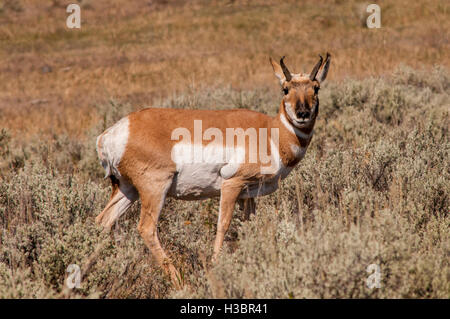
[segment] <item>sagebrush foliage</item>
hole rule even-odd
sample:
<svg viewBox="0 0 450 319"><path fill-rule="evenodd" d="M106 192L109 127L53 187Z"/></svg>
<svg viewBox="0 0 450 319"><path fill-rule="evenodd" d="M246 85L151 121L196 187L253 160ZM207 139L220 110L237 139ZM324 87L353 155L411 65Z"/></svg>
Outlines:
<svg viewBox="0 0 450 319"><path fill-rule="evenodd" d="M249 222L242 222L238 210L227 235L224 250L216 265L209 264L218 212L218 199L193 202L169 201L163 211L160 224L161 241L183 274L186 285L182 291L173 291L167 279L154 263L136 230L139 213L139 202L120 220L111 234L103 234L93 220L107 202L110 189L95 153L95 136L134 108L114 101L93 110L104 119L81 140L59 135L45 141L40 138L26 145L11 137L5 129L0 132L0 297L25 298L47 297L158 298L176 297L197 298L221 297L242 298L450 298L449 233L450 184L449 97L450 79L446 69L438 67L428 72L401 67L390 77L330 83L321 90L320 113L314 138L305 158L284 182L276 193L257 200L257 213ZM273 91L262 88L246 92L224 88L213 90L192 90L185 95L171 97L157 105L185 108L250 108L273 115L277 112L280 96ZM71 264L80 265L83 275L80 289L65 289L66 268ZM366 288L367 266L374 263L381 267L381 289Z"/></svg>

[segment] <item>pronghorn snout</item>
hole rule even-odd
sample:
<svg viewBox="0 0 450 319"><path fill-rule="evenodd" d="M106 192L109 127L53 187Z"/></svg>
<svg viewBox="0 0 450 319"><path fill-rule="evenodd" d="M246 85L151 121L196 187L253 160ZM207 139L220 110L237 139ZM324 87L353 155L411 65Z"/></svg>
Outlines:
<svg viewBox="0 0 450 319"><path fill-rule="evenodd" d="M301 119L305 120L310 118L311 113L309 112L297 112L297 116L300 120Z"/></svg>

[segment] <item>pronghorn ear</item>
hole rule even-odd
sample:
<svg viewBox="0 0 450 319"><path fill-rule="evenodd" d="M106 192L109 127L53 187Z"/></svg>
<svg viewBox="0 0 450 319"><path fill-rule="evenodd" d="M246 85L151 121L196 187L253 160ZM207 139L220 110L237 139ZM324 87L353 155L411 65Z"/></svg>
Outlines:
<svg viewBox="0 0 450 319"><path fill-rule="evenodd" d="M329 68L331 57L331 55L327 52L326 56L325 61L320 68L317 74L316 78L321 84L326 79Z"/></svg>
<svg viewBox="0 0 450 319"><path fill-rule="evenodd" d="M275 75L279 80L281 85L283 85L283 84L286 80L285 75L284 77L283 71L280 65L276 62L270 57L269 58L269 59L273 68L274 73Z"/></svg>

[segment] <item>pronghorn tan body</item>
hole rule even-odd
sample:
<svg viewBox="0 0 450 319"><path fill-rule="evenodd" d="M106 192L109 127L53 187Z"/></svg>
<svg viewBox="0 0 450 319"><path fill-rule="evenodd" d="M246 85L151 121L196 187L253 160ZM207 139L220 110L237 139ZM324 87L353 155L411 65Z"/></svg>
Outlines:
<svg viewBox="0 0 450 319"><path fill-rule="evenodd" d="M157 232L158 218L167 196L188 200L193 200L220 196L220 206L213 260L217 257L229 226L236 201L243 204L246 217L255 211L254 198L274 192L278 188L279 180L285 178L297 163L302 159L311 140L319 106L318 95L320 83L326 79L331 57L327 54L325 62L321 58L310 74L290 74L281 58L280 65L269 59L285 93L277 117L272 117L249 110L225 110L221 111L166 109L150 108L129 114L103 133L97 139L97 149L101 162L112 182L112 192L110 201L95 220L108 229L140 197L142 206L138 229L146 244L158 262L170 276L175 285L179 284L179 274L160 245ZM239 138L230 129L248 133L244 138L249 143L239 144ZM180 132L191 132L191 139L182 139ZM264 148L270 161L259 156ZM200 125L202 134L200 139L194 135ZM193 159L199 151L202 155L200 162ZM230 140L240 147L228 144ZM256 139L252 140L252 133L256 133ZM230 148L230 156L224 156ZM267 139L262 138L267 131ZM256 143L258 147L251 147Z"/></svg>

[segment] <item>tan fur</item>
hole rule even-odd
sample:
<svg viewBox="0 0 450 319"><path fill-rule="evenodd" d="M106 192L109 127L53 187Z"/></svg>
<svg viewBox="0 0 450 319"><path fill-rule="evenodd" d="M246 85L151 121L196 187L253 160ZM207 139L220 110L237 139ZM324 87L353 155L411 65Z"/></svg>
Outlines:
<svg viewBox="0 0 450 319"><path fill-rule="evenodd" d="M138 192L142 203L141 215L138 229L146 244L160 265L169 274L175 286L180 287L180 275L162 248L157 235L157 222L166 197L177 173L177 168L171 157L172 148L178 141L171 139L172 132L179 127L187 128L190 132L194 132L194 120L202 120L202 132L210 128L218 128L226 137L226 128L241 128L245 130L249 128L267 128L269 137L271 128L279 129L279 152L282 165L289 170L301 160L293 151L296 147L306 149L311 140L311 136L305 139L298 136L287 128L282 121L283 116L292 124L286 109L286 102L298 109L311 111L317 97L313 88L320 85L317 80L312 81L302 76L294 76L290 82L283 81L284 76L279 65L271 59L272 66L283 87L290 89L281 102L278 116L272 117L251 110L224 110L220 111L167 109L150 108L129 114L129 134L124 153L117 168L120 173L120 180L118 185L113 184L113 194L105 209L97 218L98 222L109 228L112 224L112 219L118 215L113 209L125 191L133 195L129 188L121 192L127 184ZM248 163L249 143L246 143L247 162L241 164L233 176L222 181L220 192L220 208L216 239L214 245L213 261L217 258L223 243L225 234L230 224L235 204L238 199L243 207L246 219L255 211L255 202L251 190L268 181L277 187L279 182L272 179L281 177L275 173L271 175L261 173L262 164L258 156L256 163ZM304 134L311 134L317 117L317 112L305 126L297 129ZM267 149L272 152L269 138ZM212 142L202 140L203 146ZM329 63L329 56L324 63ZM97 142L101 146L101 139Z"/></svg>

